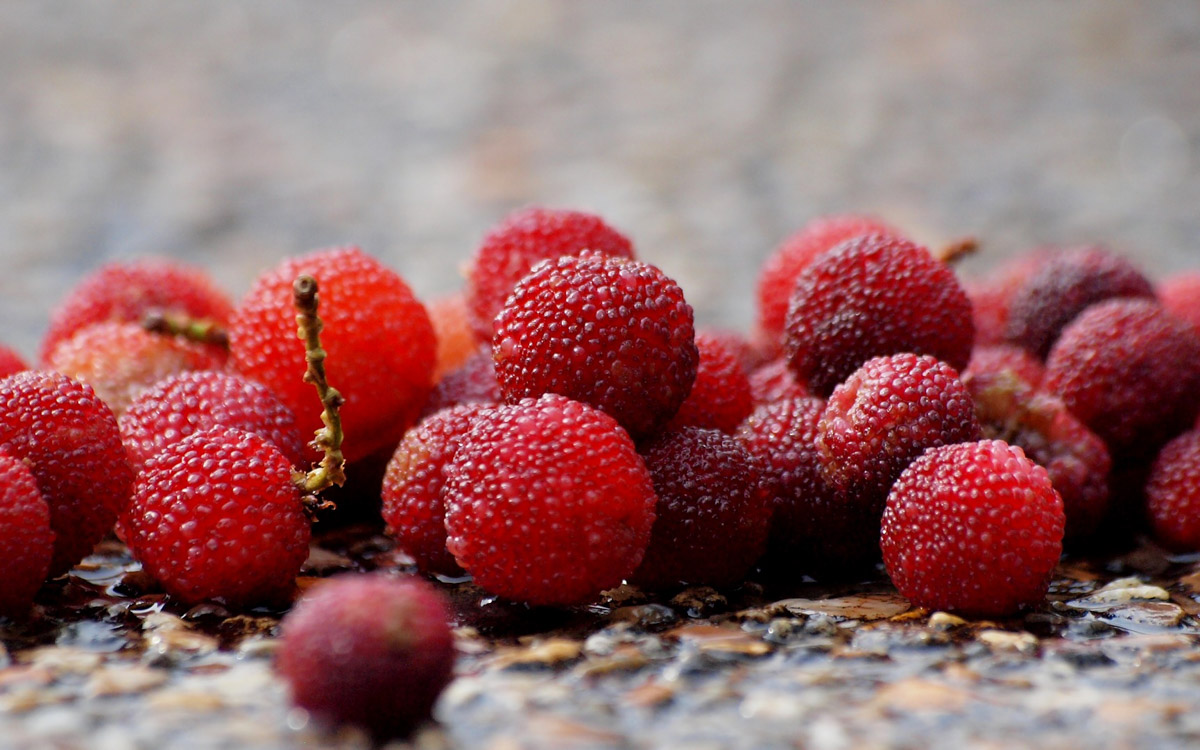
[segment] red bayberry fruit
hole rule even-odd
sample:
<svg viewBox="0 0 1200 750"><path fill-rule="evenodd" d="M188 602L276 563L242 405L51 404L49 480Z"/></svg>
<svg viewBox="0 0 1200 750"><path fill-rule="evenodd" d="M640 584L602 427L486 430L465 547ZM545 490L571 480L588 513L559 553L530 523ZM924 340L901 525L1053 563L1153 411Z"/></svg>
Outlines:
<svg viewBox="0 0 1200 750"><path fill-rule="evenodd" d="M765 261L760 271L757 288L759 327L763 335L772 342L782 342L789 302L799 276L816 257L847 240L866 235L884 235L901 236L899 232L874 218L858 215L831 215L815 218L784 241Z"/></svg>
<svg viewBox="0 0 1200 750"><path fill-rule="evenodd" d="M494 594L534 604L577 604L586 602L603 590L617 585L638 567L649 540L656 499L651 478L627 433L611 417L589 406L552 393L487 411L477 417L445 472L444 498L446 509L447 546L460 565L473 575L476 583Z"/></svg>
<svg viewBox="0 0 1200 750"><path fill-rule="evenodd" d="M120 437L117 422L110 409L96 395L92 388L60 373L27 370L0 381L0 449L30 466L40 492L50 509L51 526L55 533L54 554L48 574L58 576L83 559L112 527L116 517L129 500L133 478Z"/></svg>
<svg viewBox="0 0 1200 750"><path fill-rule="evenodd" d="M1116 297L1154 297L1153 285L1127 260L1101 247L1089 246L1062 250L1048 257L1012 295L1005 334L1006 341L1021 346L1044 359L1063 329L1081 312L1093 304Z"/></svg>
<svg viewBox="0 0 1200 750"><path fill-rule="evenodd" d="M1189 323L1200 332L1200 272L1178 274L1171 276L1158 285L1157 294L1161 303L1166 310L1177 317Z"/></svg>
<svg viewBox="0 0 1200 750"><path fill-rule="evenodd" d="M894 481L909 463L931 447L975 440L981 436L971 397L952 367L930 356L903 353L872 358L833 391L823 412L816 441L821 458L823 476L835 487L850 494L883 499Z"/></svg>
<svg viewBox="0 0 1200 750"><path fill-rule="evenodd" d="M443 375L456 369L479 350L479 342L472 328L464 294L456 293L430 301L427 307L437 343L436 362L433 376L435 381L440 380Z"/></svg>
<svg viewBox="0 0 1200 750"><path fill-rule="evenodd" d="M455 653L445 600L431 585L414 578L393 579L375 575L335 577L302 598L282 622L278 670L290 686L294 703L325 721L358 725L368 730L378 741L405 736L429 717L435 701L452 676Z"/></svg>
<svg viewBox="0 0 1200 750"><path fill-rule="evenodd" d="M1066 518L1066 536L1077 539L1088 535L1097 529L1108 507L1111 459L1104 442L1072 415L1060 399L1037 390L1010 369L964 380L974 400L984 436L1020 447L1029 458L1045 468L1062 499Z"/></svg>
<svg viewBox="0 0 1200 750"><path fill-rule="evenodd" d="M1023 348L1002 344L975 347L967 368L961 373L961 379L969 386L976 381L986 384L1011 374L1032 386L1038 386L1044 375L1044 367L1041 361Z"/></svg>
<svg viewBox="0 0 1200 750"><path fill-rule="evenodd" d="M1155 301L1145 299L1116 299L1094 305L1079 315L1063 332L1049 354L1043 388L1060 396L1070 410L1107 444L1114 460L1130 463L1150 458L1173 436L1191 427L1200 408L1200 333L1162 309Z"/></svg>
<svg viewBox="0 0 1200 750"><path fill-rule="evenodd" d="M458 368L444 375L431 392L426 402L423 412L426 416L458 404L471 403L498 404L502 399L490 347L481 347Z"/></svg>
<svg viewBox="0 0 1200 750"><path fill-rule="evenodd" d="M228 354L219 347L190 341L182 337L152 333L133 323L105 322L82 328L55 347L47 359L49 367L90 385L119 418L139 394L167 376L186 371L220 369L225 363Z"/></svg>
<svg viewBox="0 0 1200 750"><path fill-rule="evenodd" d="M759 405L785 399L806 397L810 395L807 388L797 380L788 363L787 358L779 358L766 363L752 372L749 379L752 396L755 404Z"/></svg>
<svg viewBox="0 0 1200 750"><path fill-rule="evenodd" d="M605 255L633 259L634 250L630 240L603 221L600 217L584 212L535 207L518 211L508 216L485 236L467 272L467 302L476 336L484 343L493 339L493 321L517 283L540 261L591 251Z"/></svg>
<svg viewBox="0 0 1200 750"><path fill-rule="evenodd" d="M1171 550L1182 551L1200 550L1200 431L1194 430L1179 435L1165 445L1153 463L1145 488L1147 509L1156 538Z"/></svg>
<svg viewBox="0 0 1200 750"><path fill-rule="evenodd" d="M880 504L877 499L841 493L827 483L821 474L816 438L825 403L817 398L800 396L782 398L759 406L738 430L737 436L759 465L773 497L773 515L768 543L767 568L786 575L811 573L823 577L841 577L858 572L878 558Z"/></svg>
<svg viewBox="0 0 1200 750"><path fill-rule="evenodd" d="M698 355L694 339L693 314L678 285L652 265L624 259L590 255L583 257L569 256L541 263L519 283L497 317L493 354L502 396L509 402L553 392L593 405L610 414L636 438L656 432L675 414L691 389L695 377Z"/></svg>
<svg viewBox="0 0 1200 750"><path fill-rule="evenodd" d="M351 462L383 449L392 449L419 414L431 387L436 343L428 315L402 278L356 247L331 248L288 260L258 278L234 315L230 330L231 364L239 372L270 387L296 415L302 435L310 435L322 426L316 412L309 407L312 389L297 376L295 363L304 357L304 344L297 339L291 292L293 280L301 274L312 275L320 284L326 332L322 339L328 355L329 379L340 387L346 400L341 412L346 433L351 436L344 452Z"/></svg>
<svg viewBox="0 0 1200 750"><path fill-rule="evenodd" d="M53 314L49 328L42 342L41 359L45 363L57 345L85 326L103 322L140 323L148 313L156 312L208 320L220 326L227 326L232 312L232 304L203 271L163 259L147 259L126 263L115 263L102 267L85 278L72 290Z"/></svg>
<svg viewBox="0 0 1200 750"><path fill-rule="evenodd" d="M652 590L681 584L731 586L741 580L765 550L771 513L770 499L758 467L751 455L736 439L716 430L688 427L662 435L645 448L643 455L658 497L649 547L632 580Z"/></svg>
<svg viewBox="0 0 1200 750"><path fill-rule="evenodd" d="M787 319L787 350L793 372L817 395L826 396L869 358L903 352L932 355L961 370L970 359L974 333L971 303L950 268L932 257L925 248L903 239L876 235L851 240L818 257L803 271L797 281Z"/></svg>
<svg viewBox="0 0 1200 750"><path fill-rule="evenodd" d="M761 350L742 333L732 330L717 328L697 329L697 336L702 334L721 343L721 345L733 353L744 371L748 374L763 364L767 361Z"/></svg>
<svg viewBox="0 0 1200 750"><path fill-rule="evenodd" d="M691 391L669 424L673 430L688 426L715 429L731 434L751 411L754 404L748 377L737 356L722 340L705 332L699 332L694 339L699 354L696 375Z"/></svg>
<svg viewBox="0 0 1200 750"><path fill-rule="evenodd" d="M170 445L147 461L136 482L134 494L121 519L131 553L169 594L190 605L214 598L236 608L257 604L287 602L296 576L308 554L310 531L299 488L292 480L292 465L279 449L261 436L231 428L217 427L191 435Z"/></svg>
<svg viewBox="0 0 1200 750"><path fill-rule="evenodd" d="M388 464L382 486L382 514L389 533L403 550L412 556L423 571L452 575L461 574L461 569L446 548L445 509L442 496L445 466L453 457L475 417L489 407L482 404L463 404L434 413L406 433Z"/></svg>
<svg viewBox="0 0 1200 750"><path fill-rule="evenodd" d="M1052 252L1051 248L1037 248L1014 258L997 269L985 279L969 279L964 282L964 287L972 303L976 347L991 346L1004 343L1010 305L1013 295L1037 269Z"/></svg>
<svg viewBox="0 0 1200 750"><path fill-rule="evenodd" d="M214 427L232 427L260 435L278 447L292 465L301 466L305 460L305 449L293 414L269 388L231 373L207 371L178 374L164 379L138 396L119 420L123 440L135 472L140 471L147 460L167 446L195 433Z"/></svg>
<svg viewBox="0 0 1200 750"><path fill-rule="evenodd" d="M12 349L6 346L0 345L0 379L28 369L28 367L20 355Z"/></svg>
<svg viewBox="0 0 1200 750"><path fill-rule="evenodd" d="M46 578L54 547L54 534L51 529L49 508L39 492L35 478L26 463L0 451L0 576L4 580L0 590L0 616L19 618L25 615L31 606L34 596Z"/></svg>
<svg viewBox="0 0 1200 750"><path fill-rule="evenodd" d="M951 610L982 617L1008 616L1043 600L1061 551L1064 522L1062 503L1045 470L1026 457L1020 448L999 441L987 440L933 448L914 461L903 473L889 494L883 518L881 543L886 570L899 591L915 605L929 609Z"/></svg>

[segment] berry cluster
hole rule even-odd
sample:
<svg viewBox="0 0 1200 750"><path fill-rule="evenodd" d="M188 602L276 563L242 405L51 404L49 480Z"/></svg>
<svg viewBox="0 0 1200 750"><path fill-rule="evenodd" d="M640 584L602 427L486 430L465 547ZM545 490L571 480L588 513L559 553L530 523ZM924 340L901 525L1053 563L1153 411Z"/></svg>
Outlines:
<svg viewBox="0 0 1200 750"><path fill-rule="evenodd" d="M172 600L186 606L214 599L230 608L291 605L323 490L372 465L387 465L376 487L387 532L425 575L467 576L491 594L537 606L580 606L625 581L657 593L689 585L736 586L752 573L782 580L857 575L879 563L914 606L1006 617L1041 602L1064 546L1127 530L1132 508L1164 546L1200 550L1200 332L1195 273L1155 285L1125 259L1102 247L1036 248L984 282L960 283L950 253L934 253L874 218L849 215L818 219L784 242L762 267L757 293L759 328L750 336L696 327L682 288L656 266L638 259L628 237L590 213L535 208L513 214L487 234L469 266L464 290L425 307L400 276L356 247L334 248L287 260L260 276L235 306L200 271L161 261L108 265L77 286L55 313L35 371L9 349L0 356L0 616L28 617L44 580L65 573L113 530ZM280 666L300 705L331 720L363 724L380 739L407 732L428 714L454 663L445 605L431 584L381 574L324 582L285 618ZM1115 496L1116 477L1145 476L1133 498ZM370 507L372 498L342 493L338 500Z"/></svg>

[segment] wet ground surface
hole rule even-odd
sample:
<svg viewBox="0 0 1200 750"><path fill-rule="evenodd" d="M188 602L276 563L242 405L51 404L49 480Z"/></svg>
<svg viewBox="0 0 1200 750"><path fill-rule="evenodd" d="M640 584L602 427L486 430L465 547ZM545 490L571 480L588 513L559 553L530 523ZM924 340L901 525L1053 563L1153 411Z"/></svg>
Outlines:
<svg viewBox="0 0 1200 750"><path fill-rule="evenodd" d="M912 609L884 579L834 585L749 582L729 592L696 587L653 598L627 586L607 593L587 608L537 610L497 600L465 581L439 583L452 600L460 658L456 676L436 707L436 719L406 743L421 748L935 748L1023 746L1078 748L1187 747L1200 740L1200 562L1145 545L1114 559L1064 561L1044 605L1008 621L981 621ZM110 542L68 576L45 587L32 621L0 628L5 651L0 654L0 747L115 750L152 747L359 748L370 744L358 731L324 727L289 705L285 686L271 672L280 612L231 613L214 604L181 610L156 591L119 543ZM321 536L297 585L301 591L345 570L412 570L386 538L363 526Z"/></svg>

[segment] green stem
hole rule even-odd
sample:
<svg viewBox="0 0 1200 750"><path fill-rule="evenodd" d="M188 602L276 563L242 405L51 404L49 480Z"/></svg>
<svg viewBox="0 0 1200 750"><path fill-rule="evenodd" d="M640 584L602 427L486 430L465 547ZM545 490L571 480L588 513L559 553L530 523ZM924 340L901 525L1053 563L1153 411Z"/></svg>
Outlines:
<svg viewBox="0 0 1200 750"><path fill-rule="evenodd" d="M318 502L314 496L333 485L341 486L345 482L344 459L341 449L343 433L339 411L344 402L342 395L327 383L324 362L326 354L319 341L323 325L318 313L317 282L312 276L302 275L295 280L293 287L294 304L298 312L296 317L299 338L305 342L307 368L303 379L316 387L323 407L322 416L323 428L316 431L312 446L324 453L321 463L306 473L296 472L293 480L307 497L306 504L311 508L321 509L332 504Z"/></svg>

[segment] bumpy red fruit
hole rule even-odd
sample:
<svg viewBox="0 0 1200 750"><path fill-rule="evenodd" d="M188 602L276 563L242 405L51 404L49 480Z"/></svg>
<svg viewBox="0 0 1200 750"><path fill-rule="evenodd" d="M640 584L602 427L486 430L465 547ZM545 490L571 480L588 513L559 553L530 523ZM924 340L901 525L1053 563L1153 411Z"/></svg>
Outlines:
<svg viewBox="0 0 1200 750"><path fill-rule="evenodd" d="M1177 317L1189 323L1200 332L1200 272L1190 272L1177 274L1167 278L1157 286L1157 295L1161 303L1166 310Z"/></svg>
<svg viewBox="0 0 1200 750"><path fill-rule="evenodd" d="M886 235L901 236L899 232L874 218L858 215L831 215L815 218L784 241L767 259L760 270L757 286L759 328L764 337L780 346L782 341L789 301L799 275L817 256L848 240L865 235Z"/></svg>
<svg viewBox="0 0 1200 750"><path fill-rule="evenodd" d="M232 314L232 305L226 294L218 288L206 274L197 269L164 259L147 259L126 263L116 263L102 267L88 276L70 292L53 314L49 328L42 342L41 359L45 363L58 343L70 337L79 329L92 324L109 321L139 324L149 312L160 312L208 320L222 327L227 325Z"/></svg>
<svg viewBox="0 0 1200 750"><path fill-rule="evenodd" d="M659 589L681 584L727 586L738 583L765 550L771 514L770 493L764 485L762 475L752 456L736 439L716 430L687 427L663 434L644 449L643 455L658 497L650 543L633 580L646 588Z"/></svg>
<svg viewBox="0 0 1200 750"><path fill-rule="evenodd" d="M1072 413L1105 441L1115 461L1131 463L1150 458L1172 437L1191 427L1200 408L1200 333L1162 309L1156 302L1144 299L1116 299L1094 305L1079 315L1063 332L1049 354L1043 388L1060 396Z"/></svg>
<svg viewBox="0 0 1200 750"><path fill-rule="evenodd" d="M1178 436L1165 445L1153 463L1145 488L1147 510L1156 538L1170 549L1182 552L1200 550L1200 430L1191 430Z"/></svg>
<svg viewBox="0 0 1200 750"><path fill-rule="evenodd" d="M228 354L219 347L190 341L181 337L151 333L134 323L105 322L82 328L55 347L48 357L49 367L90 385L119 418L135 398L146 389L164 378L182 372L223 368Z"/></svg>
<svg viewBox="0 0 1200 750"><path fill-rule="evenodd" d="M1006 617L1043 600L1062 547L1064 517L1061 501L1044 469L1026 457L1021 449L999 441L987 440L933 448L910 464L889 494L883 518L881 543L886 570L899 591L916 606L984 617Z"/></svg>
<svg viewBox="0 0 1200 750"><path fill-rule="evenodd" d="M797 380L788 363L787 358L778 358L762 365L751 373L749 379L752 396L755 404L759 405L790 398L805 397L810 395L808 389Z"/></svg>
<svg viewBox="0 0 1200 750"><path fill-rule="evenodd" d="M456 559L484 589L510 599L532 603L564 605L586 603L603 590L617 585L638 567L649 541L656 499L651 478L629 435L609 416L591 406L550 394L495 408L477 417L445 472L443 495L446 507L447 546Z"/></svg>
<svg viewBox="0 0 1200 750"><path fill-rule="evenodd" d="M968 365L961 374L961 378L968 386L977 381L984 384L1013 375L1032 386L1040 385L1044 375L1043 363L1026 350L1015 346L1003 344L976 346Z"/></svg>
<svg viewBox="0 0 1200 750"><path fill-rule="evenodd" d="M461 569L446 548L445 509L442 496L446 465L453 457L475 417L490 406L482 404L462 404L434 413L406 433L387 466L382 485L382 513L389 535L396 539L399 547L411 555L423 571L452 575L461 573Z"/></svg>
<svg viewBox="0 0 1200 750"><path fill-rule="evenodd" d="M333 578L305 596L283 620L277 669L289 685L294 703L322 719L337 724L353 724L368 730L377 741L405 736L429 717L434 703L451 678L455 657L454 643L448 622L449 616L444 598L430 585L415 578L394 579L374 574Z"/></svg>
<svg viewBox="0 0 1200 750"><path fill-rule="evenodd" d="M1065 249L1049 256L1012 295L1005 332L1006 341L1020 346L1044 358L1065 326L1089 306L1108 299L1122 297L1154 297L1154 290L1150 281L1127 260L1102 247L1089 246Z"/></svg>
<svg viewBox="0 0 1200 750"><path fill-rule="evenodd" d="M676 413L691 389L696 373L698 354L694 339L693 313L678 285L652 265L624 259L590 255L542 262L519 283L496 319L493 354L500 391L508 402L554 392L595 406L610 414L636 438L656 432Z"/></svg>
<svg viewBox="0 0 1200 750"><path fill-rule="evenodd" d="M695 340L699 356L695 380L689 394L670 423L672 430L688 426L715 429L731 434L748 415L754 404L748 376L741 364L736 351L732 349L720 338L705 332L697 332Z"/></svg>
<svg viewBox="0 0 1200 750"><path fill-rule="evenodd" d="M478 351L479 342L472 328L464 294L460 292L434 299L426 305L437 341L436 362L433 376L435 381L440 379L443 375L457 368Z"/></svg>
<svg viewBox="0 0 1200 750"><path fill-rule="evenodd" d="M834 390L823 412L816 441L821 458L823 476L835 487L853 495L883 498L899 474L915 459L931 447L976 440L982 437L972 399L952 367L930 356L904 353L871 359Z"/></svg>
<svg viewBox="0 0 1200 750"><path fill-rule="evenodd" d="M392 450L408 427L416 421L431 387L436 343L428 314L401 277L355 247L327 249L287 260L258 278L236 312L230 329L231 363L237 371L270 387L295 414L301 432L306 438L322 427L319 409L313 408L312 388L297 375L304 361L304 343L297 337L291 285L300 274L312 275L319 283L324 330L321 341L329 356L325 363L329 381L346 397L341 416L346 436L344 451L347 461L355 461L379 450Z"/></svg>
<svg viewBox="0 0 1200 750"><path fill-rule="evenodd" d="M148 461L137 479L134 494L121 519L131 553L168 593L188 605L214 599L236 608L289 601L295 577L308 554L310 529L297 485L292 480L292 466L279 449L262 437L235 429L221 427L199 432L169 446Z"/></svg>
<svg viewBox="0 0 1200 750"><path fill-rule="evenodd" d="M949 267L933 258L925 248L903 239L876 235L851 240L818 257L799 275L787 317L787 350L793 372L817 395L826 396L869 358L903 352L932 355L958 369L965 367L972 351L974 332L971 303Z"/></svg>
<svg viewBox="0 0 1200 750"><path fill-rule="evenodd" d="M269 388L231 373L207 371L184 373L166 378L141 393L119 420L122 438L134 471L139 471L148 460L166 447L195 433L215 427L231 427L261 435L280 449L292 465L300 467L305 460L306 452L293 414Z"/></svg>
<svg viewBox="0 0 1200 750"><path fill-rule="evenodd" d="M2 378L28 369L28 367L23 359L17 352L6 346L0 345L0 378Z"/></svg>
<svg viewBox="0 0 1200 750"><path fill-rule="evenodd" d="M467 300L473 328L480 342L490 342L493 336L493 321L517 283L540 261L591 251L605 255L632 259L635 251L629 239L595 215L577 211L535 207L522 210L508 216L485 236L470 265L467 276Z"/></svg>
<svg viewBox="0 0 1200 750"><path fill-rule="evenodd" d="M879 520L882 509L880 499L840 492L827 483L821 474L816 438L825 403L818 398L797 396L778 399L759 406L739 428L737 436L759 465L773 497L773 512L765 567L773 572L788 576L810 574L825 578L857 574L878 558Z"/></svg>
<svg viewBox="0 0 1200 750"><path fill-rule="evenodd" d="M46 578L54 548L54 534L50 526L50 512L38 489L36 481L28 466L22 461L0 451L0 577L3 581L0 591L0 617L23 617L32 605L34 596Z"/></svg>
<svg viewBox="0 0 1200 750"><path fill-rule="evenodd" d="M459 367L445 374L432 390L423 409L423 414L427 416L455 405L469 403L499 404L502 399L490 347L481 347Z"/></svg>
<svg viewBox="0 0 1200 750"><path fill-rule="evenodd" d="M1012 297L1016 292L1054 250L1046 247L1034 249L1018 256L996 269L986 279L969 279L964 282L964 287L971 301L975 326L975 347L1005 343L1005 334Z"/></svg>
<svg viewBox="0 0 1200 750"><path fill-rule="evenodd" d="M129 501L133 478L121 440L116 418L90 387L59 373L27 370L0 381L0 450L28 464L50 510L51 526L56 535L49 575L54 576L64 573L90 553L94 545L111 529L118 514Z"/></svg>

